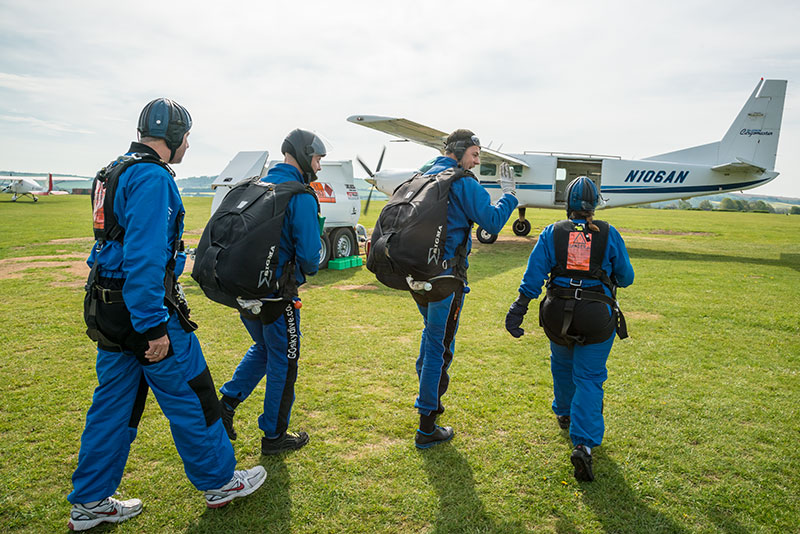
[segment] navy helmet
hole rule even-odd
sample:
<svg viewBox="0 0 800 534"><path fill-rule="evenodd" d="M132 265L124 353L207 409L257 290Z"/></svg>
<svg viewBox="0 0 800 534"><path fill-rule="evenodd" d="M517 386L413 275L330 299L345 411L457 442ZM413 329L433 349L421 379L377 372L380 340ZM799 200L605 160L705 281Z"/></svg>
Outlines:
<svg viewBox="0 0 800 534"><path fill-rule="evenodd" d="M189 112L181 105L167 98L158 98L148 103L143 109L139 118L137 129L141 137L148 137L164 139L171 152L170 160L174 158L176 150L181 146L185 134L191 129L192 121Z"/></svg>
<svg viewBox="0 0 800 534"><path fill-rule="evenodd" d="M569 184L566 191L567 207L567 216L574 211L594 211L599 201L599 192L594 182L585 176L579 176Z"/></svg>
<svg viewBox="0 0 800 534"><path fill-rule="evenodd" d="M312 168L311 163L313 156L326 156L326 148L322 140L316 135L310 131L299 129L295 129L287 135L281 147L281 151L284 155L288 153L296 160L302 171L306 183L316 180L317 178L316 174Z"/></svg>

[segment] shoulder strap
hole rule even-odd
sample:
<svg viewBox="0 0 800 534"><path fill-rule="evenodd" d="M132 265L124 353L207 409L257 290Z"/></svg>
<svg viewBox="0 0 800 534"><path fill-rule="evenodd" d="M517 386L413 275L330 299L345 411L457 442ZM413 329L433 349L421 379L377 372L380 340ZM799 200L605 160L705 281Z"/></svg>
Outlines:
<svg viewBox="0 0 800 534"><path fill-rule="evenodd" d="M466 281L467 277L466 259L468 255L467 250L467 244L470 238L474 221L469 221L469 226L461 243L456 247L453 260L453 272L455 276ZM455 167L442 172L443 174L451 170L455 172L450 176L442 179L447 182L448 193L453 183L462 178L469 177L477 181L477 179L472 172L461 167Z"/></svg>
<svg viewBox="0 0 800 534"><path fill-rule="evenodd" d="M91 196L95 223L94 227L96 239L100 241L124 241L124 230L118 223L114 211L114 203L118 179L130 166L140 163L154 163L159 165L163 168L174 178L175 174L169 165L156 156L149 153L135 153L121 156L99 171L95 176ZM97 195L102 195L102 198L97 198ZM98 210L102 210L99 215Z"/></svg>

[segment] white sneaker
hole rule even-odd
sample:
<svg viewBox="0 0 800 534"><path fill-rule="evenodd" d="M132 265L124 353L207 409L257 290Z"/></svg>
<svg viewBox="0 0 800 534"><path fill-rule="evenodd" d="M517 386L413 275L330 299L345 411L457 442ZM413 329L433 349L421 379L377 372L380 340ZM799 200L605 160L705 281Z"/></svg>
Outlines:
<svg viewBox="0 0 800 534"><path fill-rule="evenodd" d="M260 465L250 469L235 471L231 480L225 485L218 489L205 491L205 495L206 503L209 508L219 508L224 506L235 498L249 495L257 490L264 482L266 478L266 470Z"/></svg>
<svg viewBox="0 0 800 534"><path fill-rule="evenodd" d="M87 507L82 504L73 504L68 525L69 529L76 531L81 531L86 530L105 522L114 523L118 523L140 514L143 508L142 501L138 499L133 499L122 501L109 497L104 499L92 507Z"/></svg>

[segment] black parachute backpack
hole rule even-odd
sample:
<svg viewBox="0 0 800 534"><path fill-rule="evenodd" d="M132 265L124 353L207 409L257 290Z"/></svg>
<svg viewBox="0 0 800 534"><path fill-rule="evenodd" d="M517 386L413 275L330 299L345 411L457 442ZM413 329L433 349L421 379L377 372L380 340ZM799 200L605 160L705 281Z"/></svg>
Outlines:
<svg viewBox="0 0 800 534"><path fill-rule="evenodd" d="M296 194L307 193L316 197L311 188L296 181L292 181L275 184L261 182L259 178L254 178L231 189L207 224L196 251L195 261L191 276L196 280L208 298L216 302L241 310L236 299L261 299L276 293L285 301L295 296L296 290L292 260L287 265L280 280L274 276L278 266L279 246L285 212L291 198Z"/></svg>
<svg viewBox="0 0 800 534"><path fill-rule="evenodd" d="M454 267L454 278L464 281L466 277L466 242L457 247L455 257L447 261L443 258L446 239L448 198L451 186L456 180L466 177L476 178L472 173L459 167L448 169L436 175L416 175L398 187L380 214L373 231L366 267L374 273L379 281L388 287L401 290L431 291L431 284L424 284L438 276L446 269Z"/></svg>

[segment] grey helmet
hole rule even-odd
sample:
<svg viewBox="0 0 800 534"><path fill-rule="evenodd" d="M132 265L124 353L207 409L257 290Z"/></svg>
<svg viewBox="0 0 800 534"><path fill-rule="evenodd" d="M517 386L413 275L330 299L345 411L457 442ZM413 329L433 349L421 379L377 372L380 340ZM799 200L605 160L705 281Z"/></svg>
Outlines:
<svg viewBox="0 0 800 534"><path fill-rule="evenodd" d="M185 134L191 129L192 121L190 114L183 106L167 98L159 98L148 103L141 112L138 123L137 130L142 137L164 138L167 146L171 151L170 161L174 158L176 150L181 146Z"/></svg>
<svg viewBox="0 0 800 534"><path fill-rule="evenodd" d="M312 156L326 156L326 147L320 138L310 131L299 129L295 129L286 136L281 147L281 151L284 155L288 153L296 160L300 167L304 178L307 183L315 181L317 177L311 166Z"/></svg>

